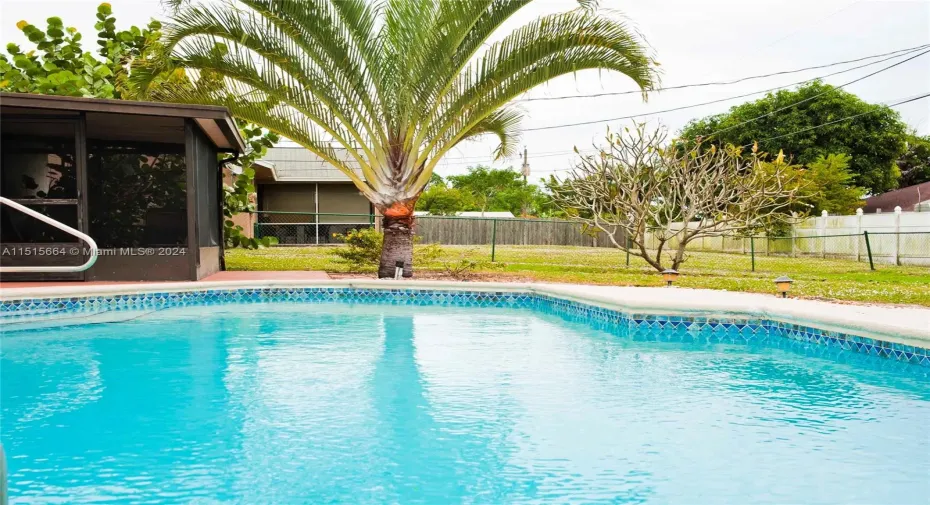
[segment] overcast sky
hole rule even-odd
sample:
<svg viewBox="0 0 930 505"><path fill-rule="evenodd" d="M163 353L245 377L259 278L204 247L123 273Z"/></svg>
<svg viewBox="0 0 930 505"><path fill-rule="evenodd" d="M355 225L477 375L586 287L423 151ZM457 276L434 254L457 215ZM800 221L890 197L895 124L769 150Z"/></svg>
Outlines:
<svg viewBox="0 0 930 505"><path fill-rule="evenodd" d="M661 65L663 86L726 80L847 60L930 43L930 0L898 1L864 0L731 0L703 1L669 0L635 1L601 0L601 7L619 11L646 38ZM809 79L859 64L749 81L734 85L654 92L644 104L638 94L554 101L521 102L527 113L524 128L530 128L643 114L745 94ZM88 47L95 43L94 17L98 0L2 0L0 7L0 34L4 43L14 41L30 47L14 25L23 18L44 28L46 17L59 15L67 26L75 26L83 33ZM623 126L623 120L581 126L526 132L523 139L529 151L533 179L566 170L570 164L572 148L588 149L604 134L606 126ZM846 88L867 101L890 103L930 92L930 53ZM593 71L560 78L531 92L527 97L544 97L635 90L628 78ZM489 162L495 142L491 139L460 146L441 162L437 171L442 175L464 172L469 165ZM165 16L159 0L110 0L120 28ZM725 111L730 107L762 94L679 111L642 117L677 130L691 119ZM509 21L496 38L540 15L571 9L577 4L572 0L538 0ZM930 97L898 107L904 121L921 134L930 134ZM838 86L898 61L904 57L824 79ZM496 165L520 167L520 160L512 159Z"/></svg>

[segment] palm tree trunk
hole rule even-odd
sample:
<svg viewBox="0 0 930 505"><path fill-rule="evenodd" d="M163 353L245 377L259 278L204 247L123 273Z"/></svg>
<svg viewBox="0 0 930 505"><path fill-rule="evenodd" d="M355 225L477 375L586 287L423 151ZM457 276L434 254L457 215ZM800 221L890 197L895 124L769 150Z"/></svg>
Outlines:
<svg viewBox="0 0 930 505"><path fill-rule="evenodd" d="M378 273L378 278L394 278L397 262L404 262L403 277L413 277L413 225L414 219L413 210L415 206L416 199L396 203L390 207L381 211L383 215L382 226L384 237Z"/></svg>

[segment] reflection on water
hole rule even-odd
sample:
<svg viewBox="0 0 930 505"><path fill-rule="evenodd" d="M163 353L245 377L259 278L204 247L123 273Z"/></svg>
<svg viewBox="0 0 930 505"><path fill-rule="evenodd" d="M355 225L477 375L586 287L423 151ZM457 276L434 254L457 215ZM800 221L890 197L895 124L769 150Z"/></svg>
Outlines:
<svg viewBox="0 0 930 505"><path fill-rule="evenodd" d="M91 346L85 342L64 343L39 339L31 342L15 343L5 342L3 351L3 377L15 377L19 383L17 387L29 388L32 392L28 400L3 409L3 416L9 416L24 424L45 420L50 417L81 409L88 404L99 400L103 392L103 384L100 374L100 365Z"/></svg>
<svg viewBox="0 0 930 505"><path fill-rule="evenodd" d="M771 347L634 342L552 317L517 310L279 304L172 310L128 323L5 336L0 354L1 437L9 459L13 503L94 502L329 503L916 503L930 491L930 454L925 450L926 426L930 424L930 385L922 375L882 369L867 357L848 363Z"/></svg>

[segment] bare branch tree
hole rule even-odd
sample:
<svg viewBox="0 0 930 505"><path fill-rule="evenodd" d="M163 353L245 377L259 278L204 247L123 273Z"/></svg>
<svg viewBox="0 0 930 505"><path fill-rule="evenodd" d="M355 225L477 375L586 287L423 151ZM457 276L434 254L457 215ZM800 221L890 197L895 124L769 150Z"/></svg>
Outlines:
<svg viewBox="0 0 930 505"><path fill-rule="evenodd" d="M620 133L608 133L605 146L596 155L582 156L568 177L552 188L555 203L587 228L606 235L615 247L640 257L659 271L669 267L677 270L686 259L685 251L689 243L704 237L738 233L756 226L775 214L782 213L795 201L799 189L797 179L791 176L785 163L762 163L764 156L754 148L748 156L731 146L719 149L713 146L689 145L674 140L667 142L667 131L663 128L649 129L641 124Z"/></svg>

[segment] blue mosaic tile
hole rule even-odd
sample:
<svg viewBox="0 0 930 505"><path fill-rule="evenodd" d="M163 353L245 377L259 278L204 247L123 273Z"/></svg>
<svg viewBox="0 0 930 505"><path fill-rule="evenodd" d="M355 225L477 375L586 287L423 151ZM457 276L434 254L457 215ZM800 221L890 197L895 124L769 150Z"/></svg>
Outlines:
<svg viewBox="0 0 930 505"><path fill-rule="evenodd" d="M616 335L644 341L702 343L750 343L765 342L777 345L803 345L820 353L862 353L903 363L930 366L930 350L923 348L784 322L744 318L712 318L676 315L672 316L625 312L549 296L519 292L450 291L423 289L330 288L247 288L144 293L125 295L14 300L0 302L0 324L83 314L95 314L104 311L125 311L233 303L262 303L275 302L328 303L335 302L397 305L436 306L495 307L528 309L555 315L567 321L581 322Z"/></svg>

